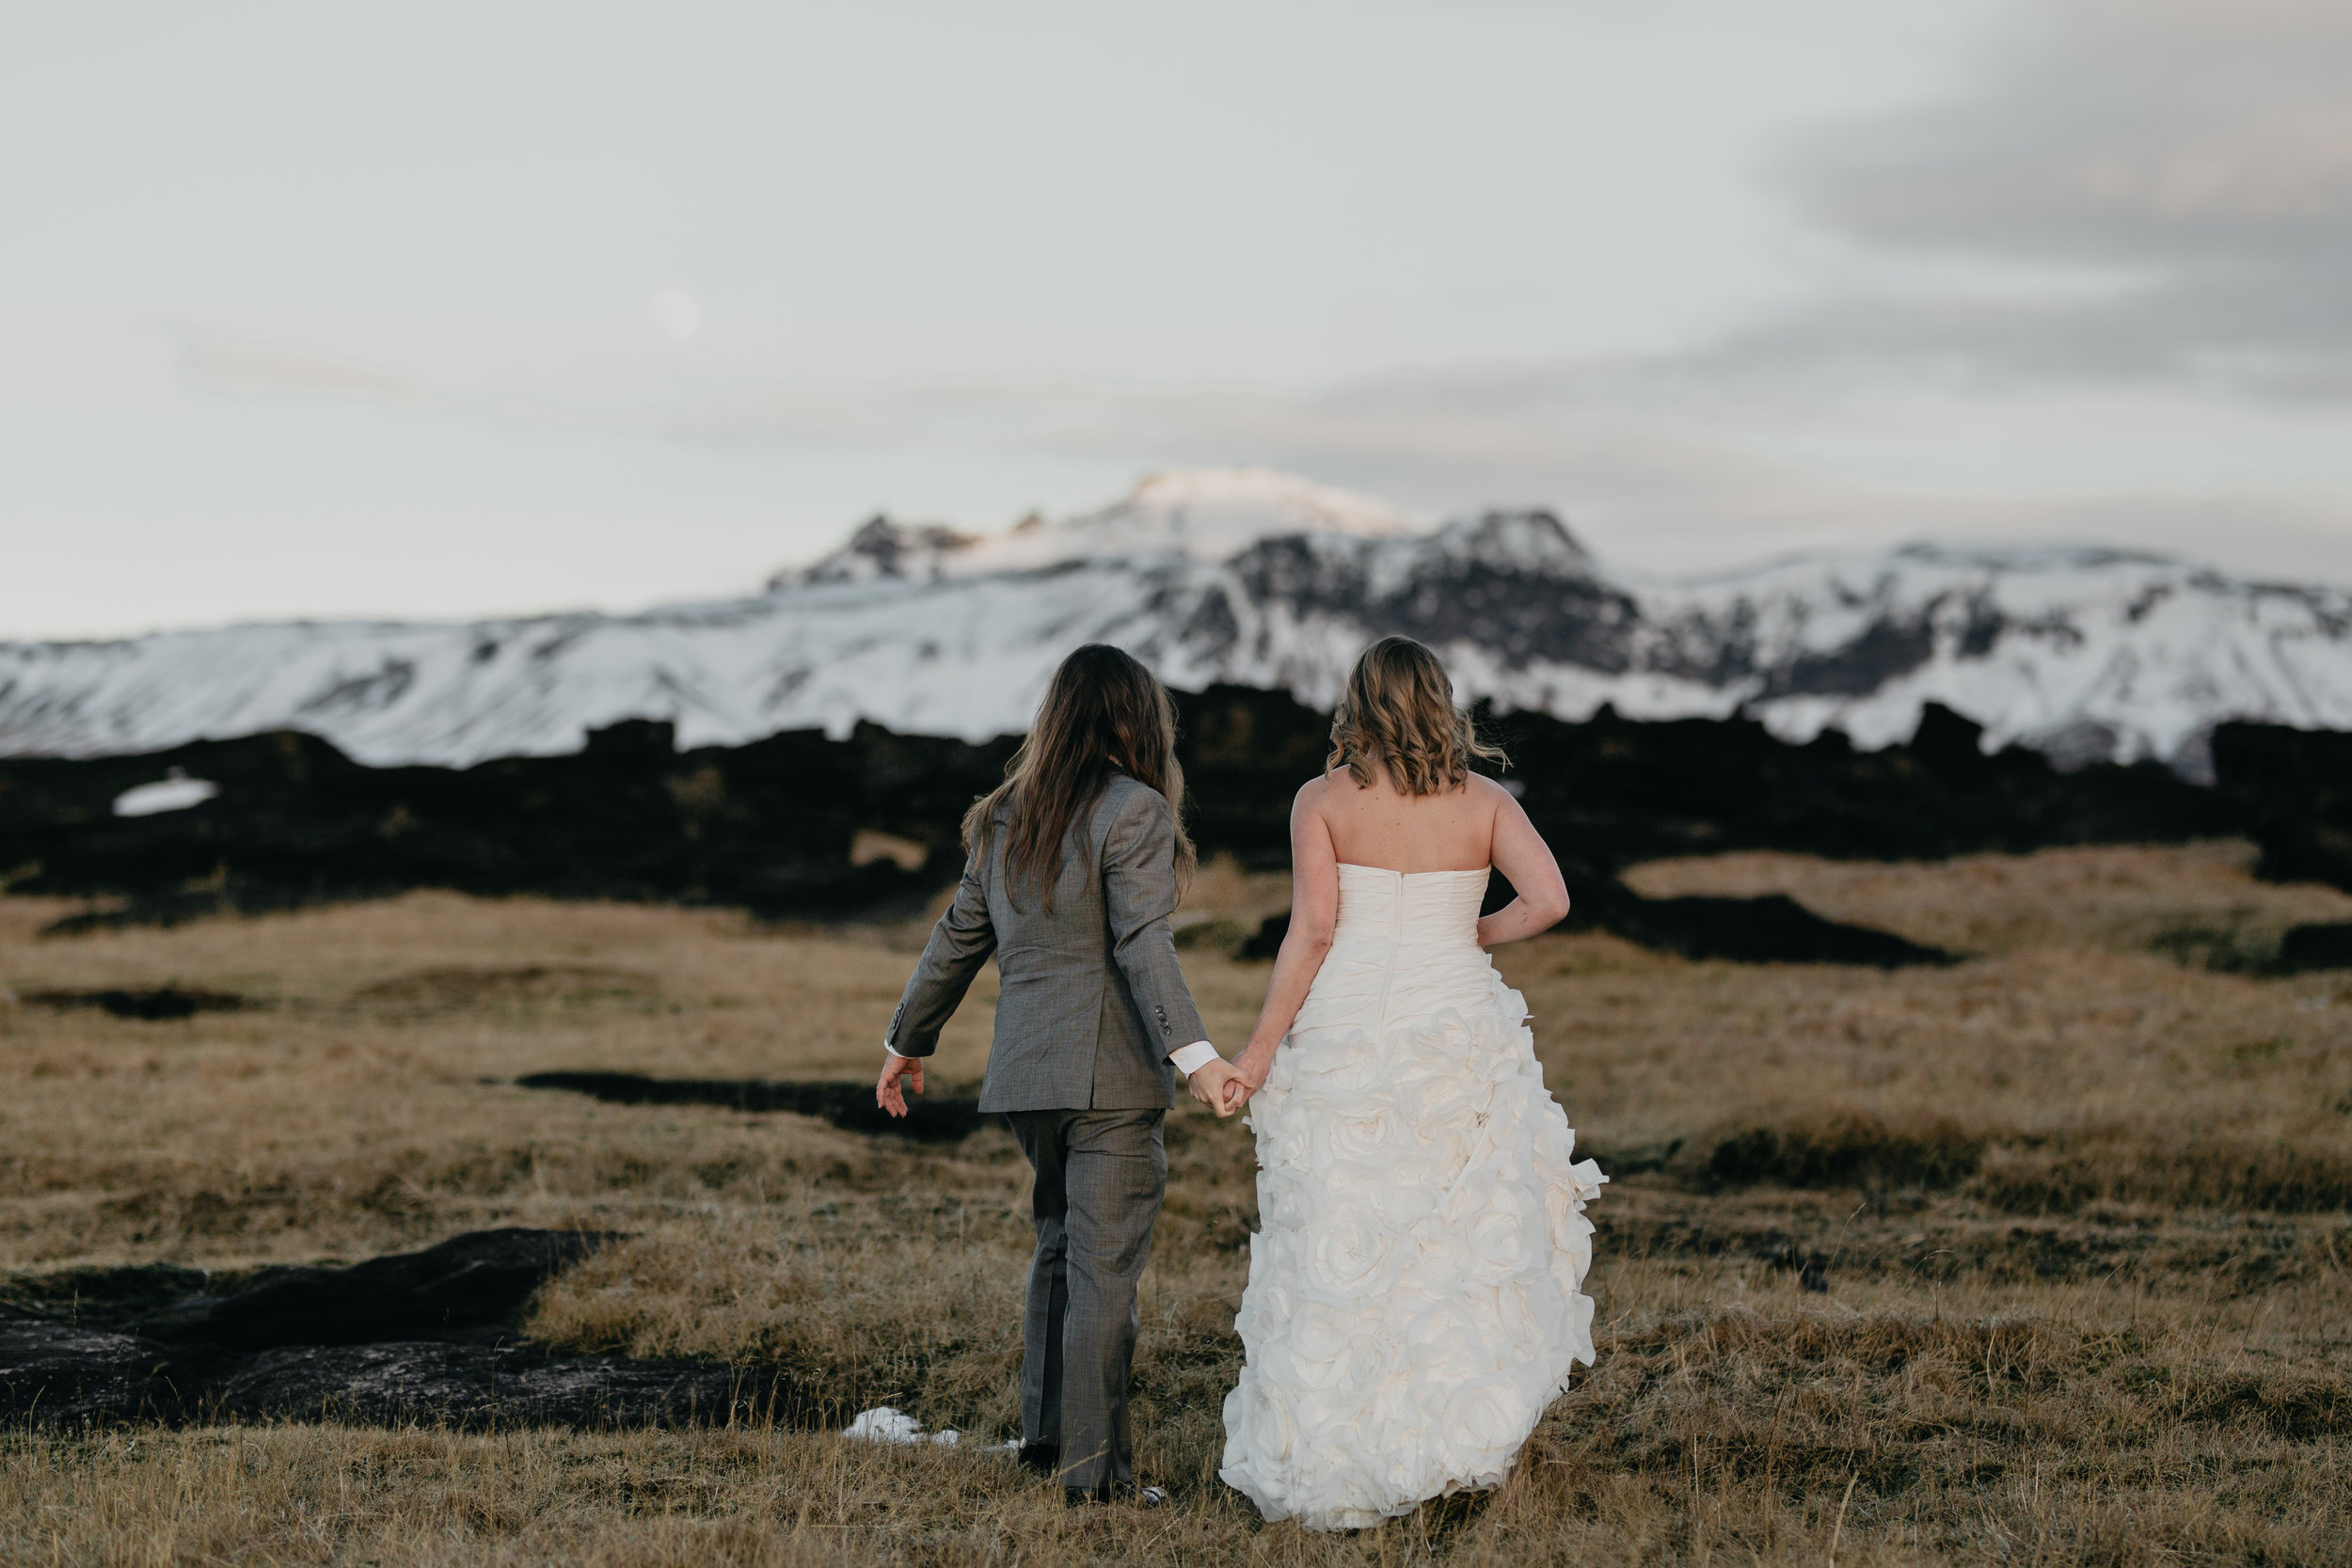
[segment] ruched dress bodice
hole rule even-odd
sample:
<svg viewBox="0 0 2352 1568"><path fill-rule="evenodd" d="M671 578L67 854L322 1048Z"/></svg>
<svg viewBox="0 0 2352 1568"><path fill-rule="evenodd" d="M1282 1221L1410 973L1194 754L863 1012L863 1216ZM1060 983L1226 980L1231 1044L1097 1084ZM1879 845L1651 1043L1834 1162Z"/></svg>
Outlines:
<svg viewBox="0 0 2352 1568"><path fill-rule="evenodd" d="M1491 873L1486 869L1408 874L1343 863L1340 867L1340 900L1332 945L1293 1027L1294 1038L1330 1028L1384 1027L1397 1008L1422 1014L1442 1006L1471 1006L1489 1000L1496 981L1491 961L1476 942L1476 923Z"/></svg>
<svg viewBox="0 0 2352 1568"><path fill-rule="evenodd" d="M1295 1516L1312 1528L1362 1528L1450 1491L1498 1485L1574 1362L1592 1363L1592 1301L1579 1291L1591 1259L1592 1227L1582 1211L1606 1179L1591 1160L1572 1163L1574 1133L1544 1085L1521 997L1500 978L1475 937L1487 870L1411 873L1343 863L1333 942L1249 1112L1258 1145L1260 1217L1238 1327L1247 1361L1224 1411L1228 1437L1220 1474L1274 1519Z"/></svg>

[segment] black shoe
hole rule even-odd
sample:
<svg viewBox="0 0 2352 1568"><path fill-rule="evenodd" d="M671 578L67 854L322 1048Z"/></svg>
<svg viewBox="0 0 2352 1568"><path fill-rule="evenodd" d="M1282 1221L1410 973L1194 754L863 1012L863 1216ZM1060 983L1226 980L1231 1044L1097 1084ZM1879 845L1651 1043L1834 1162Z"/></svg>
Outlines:
<svg viewBox="0 0 2352 1568"><path fill-rule="evenodd" d="M1017 1458L1023 1467L1042 1478L1055 1476L1059 1468L1059 1446L1055 1444L1036 1443L1024 1443L1019 1449Z"/></svg>

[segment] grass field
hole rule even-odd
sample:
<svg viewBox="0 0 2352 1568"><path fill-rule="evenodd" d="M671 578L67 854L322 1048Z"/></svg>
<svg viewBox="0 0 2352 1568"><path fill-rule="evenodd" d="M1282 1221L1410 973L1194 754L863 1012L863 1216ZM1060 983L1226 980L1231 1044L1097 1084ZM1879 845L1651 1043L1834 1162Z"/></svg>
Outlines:
<svg viewBox="0 0 2352 1568"><path fill-rule="evenodd" d="M2352 1538L2352 974L2271 978L2264 966L2286 925L2352 917L2352 896L2253 882L2242 845L1867 865L1745 854L1638 867L1646 894L1789 892L1821 911L1969 954L1957 967L1894 972L1687 963L1597 935L1551 935L1499 955L1530 1003L1551 1085L1614 1180L1596 1205L1599 1365L1552 1407L1508 1487L1351 1537L1269 1527L1214 1480L1253 1188L1248 1132L1190 1107L1170 1116L1171 1186L1147 1285L1136 1396L1142 1471L1175 1494L1168 1509L1064 1511L1056 1491L979 1452L875 1449L799 1429L458 1433L288 1424L0 1434L0 1560L10 1562L2349 1562ZM43 942L33 934L69 905L0 898L0 1291L29 1298L71 1267L164 1260L209 1268L370 1256L493 1225L584 1226L629 1234L543 1290L529 1328L558 1347L770 1363L850 1408L886 1402L989 1439L1011 1434L1027 1170L1001 1130L927 1150L791 1117L609 1104L511 1085L535 1069L864 1080L923 929L778 930L723 912L417 895L373 905ZM151 1023L37 1004L39 992L170 982L251 997L249 1008ZM1244 1037L1267 973L1200 943L1185 956L1206 1015L1229 1050ZM1286 901L1281 882L1212 867L1188 911L1242 928ZM990 1027L986 980L942 1046L933 1090L977 1083Z"/></svg>

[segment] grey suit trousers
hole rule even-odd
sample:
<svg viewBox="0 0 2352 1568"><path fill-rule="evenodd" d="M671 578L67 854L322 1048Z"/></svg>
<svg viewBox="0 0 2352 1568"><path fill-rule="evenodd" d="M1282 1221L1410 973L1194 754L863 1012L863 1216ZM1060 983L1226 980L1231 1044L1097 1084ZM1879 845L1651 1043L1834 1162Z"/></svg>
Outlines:
<svg viewBox="0 0 2352 1568"><path fill-rule="evenodd" d="M1167 1179L1163 1110L1057 1110L1010 1112L1006 1117L1035 1172L1033 1210L1037 1243L1026 1294L1021 1397L1024 1443L1057 1448L1064 1486L1097 1493L1135 1483L1126 1386L1138 1330L1137 1284L1146 1263Z"/></svg>

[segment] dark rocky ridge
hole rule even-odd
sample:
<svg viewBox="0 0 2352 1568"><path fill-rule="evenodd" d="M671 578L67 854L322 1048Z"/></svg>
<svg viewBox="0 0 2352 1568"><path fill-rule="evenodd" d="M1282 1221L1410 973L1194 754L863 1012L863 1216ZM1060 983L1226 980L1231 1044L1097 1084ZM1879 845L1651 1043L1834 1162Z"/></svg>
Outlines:
<svg viewBox="0 0 2352 1568"><path fill-rule="evenodd" d="M96 643L0 643L0 751L22 755L158 751L244 726L313 733L380 768L423 762L463 768L569 745L612 717L613 675L626 671L644 717L668 719L699 742L744 748L776 734L858 721L976 739L1025 724L1042 654L1085 639L1113 640L1195 689L1229 683L1327 701L1355 649L1391 631L1428 639L1455 663L1468 693L1517 709L1584 716L1601 700L1645 717L1745 712L1804 739L1836 726L1875 749L1916 726L1927 699L1957 703L2011 743L2074 764L2154 757L2197 782L2211 782L2213 730L2234 718L2352 727L2352 592L2238 579L2158 555L2092 548L1954 549L1920 543L1885 552L1806 554L1679 580L1621 576L1585 551L1558 516L1539 509L1490 511L1420 531L1385 506L1261 469L1157 473L1112 507L1056 523L1036 517L994 539L872 518L825 561L778 576L762 594L611 615L584 612L430 625L336 622L221 627ZM940 705L939 660L951 656L966 678L953 705Z"/></svg>
<svg viewBox="0 0 2352 1568"><path fill-rule="evenodd" d="M1227 563L1240 591L1254 607L1277 606L1297 619L1356 619L1440 647L1465 642L1493 650L1508 669L1538 662L1564 664L1615 674L1633 668L1643 610L1632 594L1600 578L1591 558L1552 514L1492 512L1446 531L1411 572L1391 582L1378 570L1378 546L1369 542L1300 535L1263 540ZM1184 641L1197 654L1221 659L1231 641L1195 641L1188 626ZM1238 630L1229 605L1221 622Z"/></svg>
<svg viewBox="0 0 2352 1568"><path fill-rule="evenodd" d="M1692 896L1644 899L1611 879L1592 883L1564 925L1570 929L1605 929L1646 946L1693 958L1756 963L1838 964L1888 969L1955 963L1958 956L1885 932L1827 920L1783 895L1750 897ZM1234 952L1248 961L1273 961L1289 929L1288 913L1269 917ZM1490 884L1484 913L1500 909L1515 895L1507 880L1497 874Z"/></svg>
<svg viewBox="0 0 2352 1568"><path fill-rule="evenodd" d="M2352 969L2352 922L2312 924L2295 927L2283 934L2277 966L2286 974L2335 969Z"/></svg>
<svg viewBox="0 0 2352 1568"><path fill-rule="evenodd" d="M908 1116L893 1118L876 1103L874 1085L741 1080L665 1079L623 1072L557 1070L529 1074L516 1080L519 1087L580 1092L608 1102L628 1104L701 1104L755 1113L787 1112L821 1117L845 1131L906 1137L920 1142L954 1142L977 1130L982 1119L977 1100L926 1096L907 1098Z"/></svg>
<svg viewBox="0 0 2352 1568"><path fill-rule="evenodd" d="M463 1234L421 1252L379 1258L346 1268L261 1269L219 1294L204 1273L164 1265L19 1277L0 1304L0 1419L52 1426L138 1419L190 1420L286 1417L475 1426L519 1421L581 1425L722 1421L736 1418L819 1420L829 1412L771 1372L707 1362L561 1356L516 1339L514 1329L532 1292L552 1274L610 1238L599 1234L508 1229Z"/></svg>
<svg viewBox="0 0 2352 1568"><path fill-rule="evenodd" d="M160 1344L249 1352L293 1345L352 1345L398 1340L469 1338L506 1330L543 1280L613 1238L608 1233L501 1229L462 1235L421 1252L382 1257L343 1268L292 1266L261 1270L230 1294L196 1293L162 1308L140 1313L123 1325Z"/></svg>
<svg viewBox="0 0 2352 1568"><path fill-rule="evenodd" d="M963 806L1000 778L1012 738L976 745L862 726L842 741L801 731L741 747L675 752L668 724L634 721L598 732L580 753L451 768L363 768L312 736L280 733L100 760L0 759L0 867L11 891L124 901L64 922L64 931L125 920L161 921L441 887L479 894L613 897L736 906L765 915L827 918L911 911L953 878L961 859L955 833ZM1688 949L1708 911L1656 909L1615 880L1621 866L1661 856L1767 847L1856 859L1914 859L2070 844L2158 842L2251 832L2263 845L2263 875L2352 883L2352 736L2228 724L2214 737L2217 786L2196 786L2154 763L2062 770L2022 747L1985 755L1977 725L1931 705L1911 742L1865 753L1833 731L1804 746L1783 744L1749 720L1633 722L1606 710L1577 725L1532 713L1489 716L1530 814L1559 855L1583 915L1637 940ZM1290 797L1323 763L1328 719L1281 693L1225 686L1180 697L1192 830L1204 853L1230 852L1262 869L1286 866ZM176 766L220 785L219 796L191 809L127 819L109 814L113 797ZM929 853L919 867L851 857L861 829L909 840Z"/></svg>
<svg viewBox="0 0 2352 1568"><path fill-rule="evenodd" d="M87 991L46 990L28 992L22 999L24 1004L61 1010L91 1007L119 1018L154 1022L187 1018L203 1011L235 1011L249 1006L246 998L230 993L170 985L140 989L113 988Z"/></svg>
<svg viewBox="0 0 2352 1568"><path fill-rule="evenodd" d="M2271 879L2321 881L2352 891L2352 734L2296 730L2280 726L2233 724L2217 731L2212 750L2220 789L2239 803L2264 853L2257 873Z"/></svg>
<svg viewBox="0 0 2352 1568"><path fill-rule="evenodd" d="M129 899L128 920L167 923L226 910L256 911L436 886L489 895L526 894L733 905L766 914L824 917L917 904L959 864L951 827L969 800L1000 777L1010 741L979 747L866 729L838 744L813 731L779 736L752 746L676 753L668 724L632 721L598 733L573 756L508 759L467 768L363 767L315 737L289 732L182 747L154 756L0 760L0 861L11 891ZM161 776L168 766L218 784L221 795L189 810L126 819L110 815L119 792ZM861 827L943 846L933 865L911 872L886 859L852 864L851 845Z"/></svg>
<svg viewBox="0 0 2352 1568"><path fill-rule="evenodd" d="M1692 958L1754 963L1820 963L1888 969L1956 963L1957 956L1884 931L1827 920L1781 894L1748 898L1692 896L1649 899L1624 895L1619 884L1608 884L1599 908L1586 911L1582 920L1643 944Z"/></svg>

